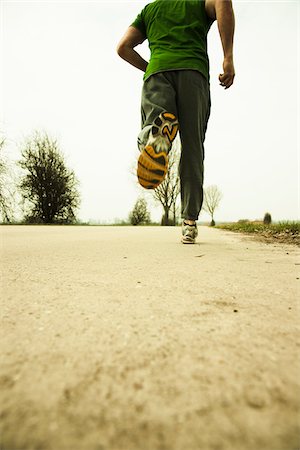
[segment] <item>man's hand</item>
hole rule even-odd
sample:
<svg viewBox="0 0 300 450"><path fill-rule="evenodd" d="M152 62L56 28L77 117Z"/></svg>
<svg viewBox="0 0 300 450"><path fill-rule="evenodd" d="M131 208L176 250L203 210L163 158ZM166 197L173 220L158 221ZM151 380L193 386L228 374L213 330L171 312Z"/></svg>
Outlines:
<svg viewBox="0 0 300 450"><path fill-rule="evenodd" d="M226 89L228 89L233 83L235 75L234 65L233 62L233 58L224 58L223 65L223 74L220 74L219 77L220 85Z"/></svg>

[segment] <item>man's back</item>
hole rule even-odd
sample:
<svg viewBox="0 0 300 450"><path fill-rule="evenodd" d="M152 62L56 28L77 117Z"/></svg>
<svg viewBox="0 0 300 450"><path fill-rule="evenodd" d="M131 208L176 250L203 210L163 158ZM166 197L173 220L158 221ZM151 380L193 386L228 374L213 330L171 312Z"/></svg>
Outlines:
<svg viewBox="0 0 300 450"><path fill-rule="evenodd" d="M207 45L206 40L208 32L213 20L208 17L205 10L205 2L202 0L158 0L147 5L138 16L132 25L140 30L148 40L151 53L150 61L145 75L145 79L155 73L166 70L193 69L200 71L208 80L209 76L209 66L207 54Z"/></svg>

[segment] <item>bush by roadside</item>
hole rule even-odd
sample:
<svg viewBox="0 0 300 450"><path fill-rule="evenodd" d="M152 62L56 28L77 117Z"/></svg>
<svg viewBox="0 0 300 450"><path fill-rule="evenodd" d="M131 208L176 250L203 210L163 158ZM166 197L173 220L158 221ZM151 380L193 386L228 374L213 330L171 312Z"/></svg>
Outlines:
<svg viewBox="0 0 300 450"><path fill-rule="evenodd" d="M217 228L223 229L235 232L240 232L252 235L265 241L275 243L273 242L286 243L291 244L300 245L300 222L296 221L290 221L282 222L266 225L261 222L251 222L246 220L233 223L218 224Z"/></svg>

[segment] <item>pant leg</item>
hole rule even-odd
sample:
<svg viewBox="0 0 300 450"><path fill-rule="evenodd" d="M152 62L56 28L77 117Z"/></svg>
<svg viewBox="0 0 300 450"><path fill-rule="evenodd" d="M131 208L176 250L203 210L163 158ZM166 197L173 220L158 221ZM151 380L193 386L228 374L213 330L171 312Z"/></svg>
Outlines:
<svg viewBox="0 0 300 450"><path fill-rule="evenodd" d="M197 220L203 203L204 153L204 142L207 125L210 113L210 92L209 83L201 73L193 70L185 70L176 72L177 80L177 98L178 118L180 125L180 135L182 147L181 157L179 167L181 187L181 209L182 217L186 219Z"/></svg>
<svg viewBox="0 0 300 450"><path fill-rule="evenodd" d="M143 84L141 106L141 131L138 137L138 146L140 150L146 145L153 122L159 114L165 111L171 112L177 116L176 99L176 91L174 86L166 76L166 72L160 72L162 73L155 74L149 77Z"/></svg>

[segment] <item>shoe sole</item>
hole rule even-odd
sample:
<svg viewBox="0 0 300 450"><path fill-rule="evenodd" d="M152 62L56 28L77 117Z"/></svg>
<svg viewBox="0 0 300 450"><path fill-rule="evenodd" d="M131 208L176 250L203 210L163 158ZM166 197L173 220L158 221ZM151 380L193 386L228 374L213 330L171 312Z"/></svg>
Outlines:
<svg viewBox="0 0 300 450"><path fill-rule="evenodd" d="M184 244L195 244L195 239L189 239L182 237L181 242Z"/></svg>
<svg viewBox="0 0 300 450"><path fill-rule="evenodd" d="M176 117L173 113L165 112L159 115L156 119L155 118L154 124L152 127L152 134L154 138L158 136L162 136L163 137L168 139L170 145L175 140L178 130L178 122Z"/></svg>
<svg viewBox="0 0 300 450"><path fill-rule="evenodd" d="M146 146L144 150L142 151L138 160L138 164L137 173L138 180L141 186L147 189L155 189L164 179L167 173L168 167L168 155L164 152L156 153L152 146Z"/></svg>
<svg viewBox="0 0 300 450"><path fill-rule="evenodd" d="M168 168L168 157L165 151L156 152L153 145L147 145L141 153L138 160L137 175L140 185L146 189L154 189L162 183L166 176ZM178 132L178 124L176 116L171 113L165 112L158 116L155 120L151 130L153 138L162 138L168 141L168 145L171 146Z"/></svg>

